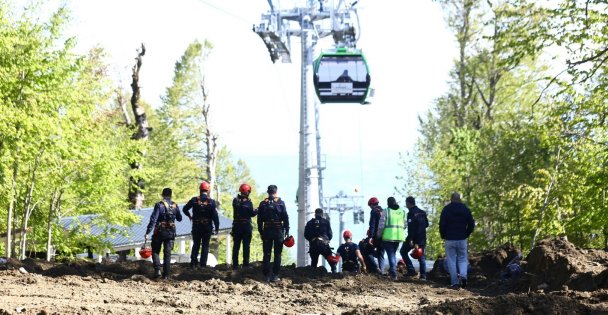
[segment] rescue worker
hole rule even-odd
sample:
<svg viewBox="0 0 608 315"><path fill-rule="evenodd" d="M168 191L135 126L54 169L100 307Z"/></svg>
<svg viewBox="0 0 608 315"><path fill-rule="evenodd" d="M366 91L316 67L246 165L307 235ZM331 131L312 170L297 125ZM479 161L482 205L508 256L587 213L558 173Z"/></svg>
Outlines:
<svg viewBox="0 0 608 315"><path fill-rule="evenodd" d="M333 254L329 244L333 236L331 226L329 221L323 217L323 211L320 207L315 210L315 217L307 222L304 234L305 238L309 243L309 254L311 258L311 267L317 267L319 255L326 257ZM330 261L326 258L331 268L332 273L336 273L336 263Z"/></svg>
<svg viewBox="0 0 608 315"><path fill-rule="evenodd" d="M352 242L352 233L348 230L343 231L343 237L345 242L339 247L337 251L337 255L342 258L342 271L353 272L367 272L366 267L363 256L362 256L358 246L356 243Z"/></svg>
<svg viewBox="0 0 608 315"><path fill-rule="evenodd" d="M378 226L383 210L379 203L379 198L373 197L368 200L368 205L370 208L369 233L370 237L368 241L368 245L375 247L374 256L377 260L377 267L376 269L379 274L384 274L384 269L385 263L384 259L385 251L382 245L381 237L378 236Z"/></svg>
<svg viewBox="0 0 608 315"><path fill-rule="evenodd" d="M252 237L252 217L256 216L258 212L253 206L252 201L248 198L251 191L251 186L245 183L240 185L239 190L239 195L233 199L232 205L233 207L233 224L231 234L234 238L234 241L232 255L232 268L236 270L239 267L238 260L239 253L241 242L243 246L243 268L249 267L250 249L250 245Z"/></svg>
<svg viewBox="0 0 608 315"><path fill-rule="evenodd" d="M198 259L199 249L201 249L200 262L200 267L206 267L209 249L210 236L219 234L219 220L216 201L208 196L210 189L210 184L204 181L200 185L200 195L190 199L183 209L184 214L189 218L192 223L192 236L193 244L191 252L191 259L190 268L196 268L199 262ZM191 208L193 211L192 216L189 211Z"/></svg>
<svg viewBox="0 0 608 315"><path fill-rule="evenodd" d="M401 248L400 253L406 265L407 269L406 277L411 277L416 275L414 267L408 253L416 247L422 248L422 256L418 258L420 275L419 274L419 279L426 280L426 262L424 249L426 242L426 229L429 225L428 218L426 212L418 208L415 203L415 199L411 196L406 197L406 206L409 210L407 214L407 236Z"/></svg>
<svg viewBox="0 0 608 315"><path fill-rule="evenodd" d="M405 238L405 212L398 205L394 197L388 197L387 202L388 207L383 212L379 222L377 235L382 238L383 246L387 254L389 263L389 270L390 276L393 281L397 281L396 260L396 253L400 244Z"/></svg>
<svg viewBox="0 0 608 315"><path fill-rule="evenodd" d="M369 241L370 237L368 236L360 241L358 245L365 262L366 267L368 272L373 273L379 273L378 266L375 259L376 253L376 249L374 245L370 245Z"/></svg>
<svg viewBox="0 0 608 315"><path fill-rule="evenodd" d="M269 185L267 190L268 196L259 204L258 211L258 230L263 243L263 273L267 282L275 282L280 280L279 276L281 264L281 257L284 239L286 235L289 235L289 220L285 204L277 195L277 185ZM274 252L274 263L271 270L270 259Z"/></svg>
<svg viewBox="0 0 608 315"><path fill-rule="evenodd" d="M153 254L152 255L154 270L154 277L166 279L170 276L170 266L171 254L174 244L176 233L175 221L182 222L182 216L177 205L171 201L172 191L169 187L162 190L162 200L155 205L146 230L145 239L147 241L149 233L153 230L152 241L151 245ZM162 246L163 248L163 270L162 275L160 269L160 259L159 254Z"/></svg>

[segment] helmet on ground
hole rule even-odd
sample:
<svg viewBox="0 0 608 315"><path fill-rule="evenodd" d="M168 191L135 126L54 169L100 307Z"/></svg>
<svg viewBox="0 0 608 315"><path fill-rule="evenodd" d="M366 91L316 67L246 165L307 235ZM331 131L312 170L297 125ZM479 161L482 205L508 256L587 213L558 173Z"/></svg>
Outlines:
<svg viewBox="0 0 608 315"><path fill-rule="evenodd" d="M413 249L410 255L411 255L412 258L416 259L420 259L423 255L423 249L421 247L417 247Z"/></svg>
<svg viewBox="0 0 608 315"><path fill-rule="evenodd" d="M200 184L199 190L200 189L202 191L208 191L210 190L210 186L208 182L204 181Z"/></svg>
<svg viewBox="0 0 608 315"><path fill-rule="evenodd" d="M345 230L343 233L343 238L347 239L346 238L352 239L352 232L348 230Z"/></svg>
<svg viewBox="0 0 608 315"><path fill-rule="evenodd" d="M142 258L146 259L152 256L152 250L149 246L148 248L144 247L140 249L139 253Z"/></svg>
<svg viewBox="0 0 608 315"><path fill-rule="evenodd" d="M251 191L251 186L245 183L242 183L239 188L239 192L243 193L248 195Z"/></svg>
<svg viewBox="0 0 608 315"><path fill-rule="evenodd" d="M340 256L334 255L327 255L325 257L328 262L332 264L337 264L339 262Z"/></svg>
<svg viewBox="0 0 608 315"><path fill-rule="evenodd" d="M374 197L370 198L368 202L368 206L373 206L371 205L379 204L379 202L378 198Z"/></svg>
<svg viewBox="0 0 608 315"><path fill-rule="evenodd" d="M283 244L287 247L293 247L295 243L295 240L293 236L289 235L284 241Z"/></svg>

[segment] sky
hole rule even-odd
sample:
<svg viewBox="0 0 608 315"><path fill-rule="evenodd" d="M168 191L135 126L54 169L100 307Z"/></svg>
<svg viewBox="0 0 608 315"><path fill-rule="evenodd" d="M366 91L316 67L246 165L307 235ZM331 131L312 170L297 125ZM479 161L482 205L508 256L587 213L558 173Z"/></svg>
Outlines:
<svg viewBox="0 0 608 315"><path fill-rule="evenodd" d="M84 53L95 45L103 47L109 55L110 73L113 80L125 88L129 87L136 49L144 42L147 50L139 76L143 99L156 107L160 105L162 95L171 83L175 63L191 41L208 39L215 46L205 69L209 87L213 127L220 136L220 142L228 147L236 158L244 160L250 168L260 190L273 183L279 187L279 195L286 201L294 232L297 216L295 198L298 182L300 69L299 38L292 38L292 64L272 63L262 40L251 29L269 9L267 0L89 0L85 1L63 0L72 13L72 20L66 32L78 39L77 51ZM411 150L418 136L418 115L424 115L432 105L434 100L446 91L449 72L456 54L456 43L446 24L440 5L430 0L360 0L357 5L361 26L358 47L362 49L368 61L375 95L371 105L343 104L320 105L321 150L326 169L323 174L324 196L335 196L340 190L350 195L360 195L359 201L365 212L366 225L352 225L352 215L347 214L347 225L357 240L365 234L369 217L367 199L376 195L384 206L386 198L395 194L394 187L399 185L394 176L407 176L399 166L399 154ZM290 7L305 1L274 1L276 9ZM338 236L337 217L332 216L333 233ZM331 48L331 42L325 40L319 48Z"/></svg>

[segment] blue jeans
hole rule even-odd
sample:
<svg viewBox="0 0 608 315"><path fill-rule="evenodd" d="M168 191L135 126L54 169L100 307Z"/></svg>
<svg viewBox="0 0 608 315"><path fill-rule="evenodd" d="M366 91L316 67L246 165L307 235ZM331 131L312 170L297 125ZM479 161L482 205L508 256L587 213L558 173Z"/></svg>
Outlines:
<svg viewBox="0 0 608 315"><path fill-rule="evenodd" d="M397 263L396 258L396 253L399 246L400 242L394 241L383 241L382 245L385 250L388 257L389 267L389 273L391 277L391 279L396 280L397 278L397 274L396 267Z"/></svg>
<svg viewBox="0 0 608 315"><path fill-rule="evenodd" d="M401 256L404 260L409 275L415 274L415 269L408 253L415 247L409 245L407 242L404 242L401 248L400 252ZM420 278L426 278L426 260L424 248L424 245L419 245L419 247L423 249L423 253L422 257L418 259L419 265Z"/></svg>
<svg viewBox="0 0 608 315"><path fill-rule="evenodd" d="M459 274L461 279L467 279L468 258L467 253L468 242L465 238L464 240L445 240L446 261L447 261L448 270L450 274L451 285L456 285L460 284L458 276Z"/></svg>

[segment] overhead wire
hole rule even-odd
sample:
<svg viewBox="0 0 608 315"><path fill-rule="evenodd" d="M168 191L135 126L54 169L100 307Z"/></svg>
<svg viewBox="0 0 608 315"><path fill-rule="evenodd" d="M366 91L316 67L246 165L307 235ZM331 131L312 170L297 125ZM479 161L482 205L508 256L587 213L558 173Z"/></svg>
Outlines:
<svg viewBox="0 0 608 315"><path fill-rule="evenodd" d="M253 22L241 16L235 14L214 4L213 4L206 0L197 0L205 5L212 8L229 16L243 23L245 23L250 26L256 23L254 22Z"/></svg>

